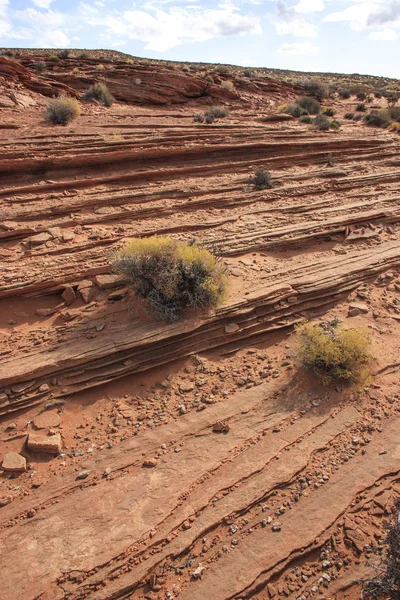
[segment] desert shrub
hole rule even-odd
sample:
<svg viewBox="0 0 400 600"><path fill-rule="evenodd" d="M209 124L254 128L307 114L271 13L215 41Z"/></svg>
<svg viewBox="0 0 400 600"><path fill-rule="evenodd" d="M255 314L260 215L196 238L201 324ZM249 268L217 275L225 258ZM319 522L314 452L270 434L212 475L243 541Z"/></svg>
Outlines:
<svg viewBox="0 0 400 600"><path fill-rule="evenodd" d="M368 126L375 127L385 128L389 126L390 122L390 121L386 119L384 114L380 112L375 111L365 116L365 121Z"/></svg>
<svg viewBox="0 0 400 600"><path fill-rule="evenodd" d="M374 92L374 95L376 99L381 99L383 94L382 93L382 92L378 90Z"/></svg>
<svg viewBox="0 0 400 600"><path fill-rule="evenodd" d="M107 107L111 107L115 99L110 92L105 84L98 82L88 88L84 95L85 100L89 100L90 101L95 100L102 103Z"/></svg>
<svg viewBox="0 0 400 600"><path fill-rule="evenodd" d="M385 92L385 97L387 100L389 106L395 106L397 103L400 97L400 93L398 92L392 92L388 91L390 92Z"/></svg>
<svg viewBox="0 0 400 600"><path fill-rule="evenodd" d="M320 103L314 98L307 96L303 96L297 100L297 105L306 110L309 114L311 114L315 115L319 113L320 109Z"/></svg>
<svg viewBox="0 0 400 600"><path fill-rule="evenodd" d="M203 123L205 119L203 114L199 113L193 116L195 117L193 118L194 122Z"/></svg>
<svg viewBox="0 0 400 600"><path fill-rule="evenodd" d="M282 109L282 112L284 112L296 118L298 118L303 115L302 114L302 110L298 104L292 103Z"/></svg>
<svg viewBox="0 0 400 600"><path fill-rule="evenodd" d="M324 114L329 117L333 117L335 114L335 110L331 108L327 108L324 110Z"/></svg>
<svg viewBox="0 0 400 600"><path fill-rule="evenodd" d="M352 120L354 117L354 113L348 112L350 113L345 113L344 118L348 120Z"/></svg>
<svg viewBox="0 0 400 600"><path fill-rule="evenodd" d="M33 64L33 68L37 73L41 73L45 71L46 69L46 63L43 61L38 61L40 62L36 62Z"/></svg>
<svg viewBox="0 0 400 600"><path fill-rule="evenodd" d="M325 86L321 83L317 81L313 80L309 81L307 81L302 84L306 91L311 95L317 98L322 98L326 97L327 93Z"/></svg>
<svg viewBox="0 0 400 600"><path fill-rule="evenodd" d="M272 188L273 184L271 180L271 174L263 168L260 168L256 170L254 175L249 177L249 184L254 185L257 190L267 189L268 188Z"/></svg>
<svg viewBox="0 0 400 600"><path fill-rule="evenodd" d="M245 69L243 72L243 76L249 78L253 77L254 75L253 71L249 69Z"/></svg>
<svg viewBox="0 0 400 600"><path fill-rule="evenodd" d="M215 119L214 115L212 113L208 112L207 111L204 115L204 120L206 124L210 124L214 123Z"/></svg>
<svg viewBox="0 0 400 600"><path fill-rule="evenodd" d="M316 116L313 122L314 126L317 130L324 131L326 131L330 129L330 121L325 115L321 114Z"/></svg>
<svg viewBox="0 0 400 600"><path fill-rule="evenodd" d="M52 62L59 62L60 59L58 55L51 55L48 60Z"/></svg>
<svg viewBox="0 0 400 600"><path fill-rule="evenodd" d="M58 52L58 57L61 59L65 59L69 57L69 53L70 54L68 49L63 49Z"/></svg>
<svg viewBox="0 0 400 600"><path fill-rule="evenodd" d="M96 65L96 70L101 71L103 71L105 68L103 64L100 63Z"/></svg>
<svg viewBox="0 0 400 600"><path fill-rule="evenodd" d="M354 115L353 120L354 121L360 121L362 119L362 115Z"/></svg>
<svg viewBox="0 0 400 600"><path fill-rule="evenodd" d="M387 534L383 542L383 554L381 563L377 569L379 574L364 584L363 589L363 598L370 598L374 600L382 599L391 600L398 600L400 596L400 501L397 501L395 507L396 511L396 515L391 524L386 522Z"/></svg>
<svg viewBox="0 0 400 600"><path fill-rule="evenodd" d="M360 91L356 93L356 98L361 101L365 101L367 96L365 92L364 91Z"/></svg>
<svg viewBox="0 0 400 600"><path fill-rule="evenodd" d="M131 65L134 64L134 60L130 58L129 57L126 61L126 65L127 64Z"/></svg>
<svg viewBox="0 0 400 600"><path fill-rule="evenodd" d="M234 83L230 80L226 80L221 83L222 87L224 87L226 89L231 91L234 90Z"/></svg>
<svg viewBox="0 0 400 600"><path fill-rule="evenodd" d="M312 122L312 117L309 115L302 115L299 119L300 122L307 124L311 124Z"/></svg>
<svg viewBox="0 0 400 600"><path fill-rule="evenodd" d="M199 247L195 244L191 245L165 236L153 236L146 239L132 239L117 253L113 265L114 271L123 275L135 290L138 297L148 300L152 309L157 316L169 322L177 321L182 315L183 309L187 307L198 309L216 306L223 300L227 287L227 277L225 269L218 259L207 250Z"/></svg>
<svg viewBox="0 0 400 600"><path fill-rule="evenodd" d="M330 124L330 128L334 130L339 130L341 126L340 122L337 120L332 120Z"/></svg>
<svg viewBox="0 0 400 600"><path fill-rule="evenodd" d="M76 75L79 74L79 69L78 67L74 67L72 71L72 74Z"/></svg>
<svg viewBox="0 0 400 600"><path fill-rule="evenodd" d="M343 89L339 90L339 96L344 99L349 99L351 96L350 90L346 89Z"/></svg>
<svg viewBox="0 0 400 600"><path fill-rule="evenodd" d="M207 110L206 114L211 114L215 118L222 118L226 117L229 113L229 112L228 108L221 106L212 106Z"/></svg>
<svg viewBox="0 0 400 600"><path fill-rule="evenodd" d="M209 75L208 74L205 78L205 79L208 83L213 84L214 82L213 78Z"/></svg>
<svg viewBox="0 0 400 600"><path fill-rule="evenodd" d="M324 327L308 323L297 328L298 358L303 367L320 377L324 383L328 383L332 380L342 380L352 383L361 382L368 375L368 366L371 360L369 352L370 341L367 335L360 329L341 330L330 324Z"/></svg>
<svg viewBox="0 0 400 600"><path fill-rule="evenodd" d="M80 115L80 109L78 101L75 98L62 97L50 101L46 109L45 117L47 121L51 122L53 124L65 125L73 120Z"/></svg>
<svg viewBox="0 0 400 600"><path fill-rule="evenodd" d="M390 120L398 120L400 117L400 107L398 107L392 106L394 107L389 107L383 110L382 112L387 115Z"/></svg>
<svg viewBox="0 0 400 600"><path fill-rule="evenodd" d="M89 58L89 54L86 52L81 52L78 56L79 59L85 59Z"/></svg>
<svg viewBox="0 0 400 600"><path fill-rule="evenodd" d="M366 111L366 107L364 103L358 103L356 107L356 111L360 112L364 112Z"/></svg>
<svg viewBox="0 0 400 600"><path fill-rule="evenodd" d="M230 70L228 66L224 65L219 65L216 67L216 71L221 74L229 74Z"/></svg>

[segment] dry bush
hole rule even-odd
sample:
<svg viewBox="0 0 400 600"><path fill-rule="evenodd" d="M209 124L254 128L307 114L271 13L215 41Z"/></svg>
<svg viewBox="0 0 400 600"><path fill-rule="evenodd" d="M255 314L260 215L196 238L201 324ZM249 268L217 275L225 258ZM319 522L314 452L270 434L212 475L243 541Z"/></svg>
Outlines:
<svg viewBox="0 0 400 600"><path fill-rule="evenodd" d="M45 119L53 124L65 125L75 119L80 115L80 107L78 102L75 98L62 97L50 101L46 109Z"/></svg>
<svg viewBox="0 0 400 600"><path fill-rule="evenodd" d="M400 596L400 501L396 501L396 516L392 523L386 524L388 532L384 541L384 554L382 564L377 569L382 572L376 577L368 581L363 588L363 597L375 600L381 599L388 600L399 600Z"/></svg>
<svg viewBox="0 0 400 600"><path fill-rule="evenodd" d="M229 109L227 107L219 106L212 106L206 111L205 115L209 114L213 115L214 118L222 118L226 117L229 113Z"/></svg>
<svg viewBox="0 0 400 600"><path fill-rule="evenodd" d="M309 94L317 98L321 99L327 96L327 90L324 84L320 82L313 80L309 81L307 81L302 83L303 86L308 93Z"/></svg>
<svg viewBox="0 0 400 600"><path fill-rule="evenodd" d="M309 96L303 96L297 100L297 104L302 108L306 110L310 114L317 115L320 111L320 104L316 99Z"/></svg>
<svg viewBox="0 0 400 600"><path fill-rule="evenodd" d="M37 73L41 73L45 71L46 69L46 63L43 61L38 61L40 62L36 62L32 65L34 69Z"/></svg>
<svg viewBox="0 0 400 600"><path fill-rule="evenodd" d="M329 120L325 115L321 114L320 114L315 117L313 124L316 129L321 131L325 131L329 130L331 125Z"/></svg>
<svg viewBox="0 0 400 600"><path fill-rule="evenodd" d="M138 296L148 300L152 309L157 316L168 322L173 322L180 319L183 309L187 307L195 309L213 307L219 304L224 298L227 287L227 277L225 269L218 259L208 251L199 247L195 244L189 244L164 236L154 236L144 239L132 239L117 253L112 267L116 272L124 275L129 283L133 286Z"/></svg>
<svg viewBox="0 0 400 600"><path fill-rule="evenodd" d="M300 362L304 368L320 377L324 383L328 383L332 380L342 380L352 383L361 382L367 378L369 371L368 367L371 360L369 352L370 341L368 336L360 329L350 329L346 330L338 329L333 325L315 325L308 323L297 328L298 356Z"/></svg>
<svg viewBox="0 0 400 600"><path fill-rule="evenodd" d="M269 189L273 187L273 184L271 180L271 174L263 168L258 168L255 172L254 176L249 176L249 184L254 185L257 190L260 190L269 188Z"/></svg>
<svg viewBox="0 0 400 600"><path fill-rule="evenodd" d="M234 83L230 80L225 80L227 81L222 81L221 86L226 89L230 91L233 91L234 89Z"/></svg>
<svg viewBox="0 0 400 600"><path fill-rule="evenodd" d="M107 87L104 83L98 82L88 88L84 95L84 99L90 101L95 100L102 103L107 107L111 107L115 100L115 99L110 92Z"/></svg>
<svg viewBox="0 0 400 600"><path fill-rule="evenodd" d="M375 111L365 116L365 121L368 126L374 127L387 128L390 123L390 119L385 113L385 111Z"/></svg>

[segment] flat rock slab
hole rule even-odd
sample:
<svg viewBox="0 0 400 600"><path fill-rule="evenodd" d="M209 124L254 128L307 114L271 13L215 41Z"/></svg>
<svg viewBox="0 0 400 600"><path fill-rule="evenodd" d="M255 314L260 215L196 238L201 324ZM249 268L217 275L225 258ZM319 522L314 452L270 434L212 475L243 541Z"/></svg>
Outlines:
<svg viewBox="0 0 400 600"><path fill-rule="evenodd" d="M96 285L101 289L108 289L117 287L125 283L125 279L121 275L113 274L106 274L104 275L97 275L95 278Z"/></svg>
<svg viewBox="0 0 400 600"><path fill-rule="evenodd" d="M38 429L45 429L53 427L58 427L61 423L61 419L60 415L56 412L52 411L47 411L35 416L33 420L34 426Z"/></svg>
<svg viewBox="0 0 400 600"><path fill-rule="evenodd" d="M26 471L26 459L18 453L14 452L7 452L4 456L2 463L2 469L6 471L17 472L22 472Z"/></svg>
<svg viewBox="0 0 400 600"><path fill-rule="evenodd" d="M56 434L51 436L47 436L43 434L31 432L28 437L27 445L30 450L37 452L41 452L49 454L58 454L61 452L62 444L61 434Z"/></svg>

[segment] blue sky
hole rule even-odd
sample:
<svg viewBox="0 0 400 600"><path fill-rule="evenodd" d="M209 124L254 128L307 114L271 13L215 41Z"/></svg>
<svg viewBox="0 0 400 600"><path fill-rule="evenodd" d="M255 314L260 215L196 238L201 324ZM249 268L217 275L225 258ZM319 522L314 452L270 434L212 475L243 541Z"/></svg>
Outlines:
<svg viewBox="0 0 400 600"><path fill-rule="evenodd" d="M0 47L39 47L112 48L138 56L186 61L217 62L250 66L259 66L299 70L373 74L399 78L400 66L400 0L223 0L219 3L199 0L147 0L136 2L127 0L0 0Z"/></svg>

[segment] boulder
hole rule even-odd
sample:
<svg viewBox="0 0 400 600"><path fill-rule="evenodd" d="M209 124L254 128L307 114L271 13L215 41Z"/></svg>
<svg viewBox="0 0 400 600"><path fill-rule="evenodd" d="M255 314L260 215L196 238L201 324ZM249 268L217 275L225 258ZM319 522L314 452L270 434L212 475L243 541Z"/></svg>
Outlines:
<svg viewBox="0 0 400 600"><path fill-rule="evenodd" d="M61 436L59 433L51 436L47 436L43 434L39 433L31 432L29 434L27 444L29 449L36 452L40 452L57 455L61 452L62 445L62 441Z"/></svg>

